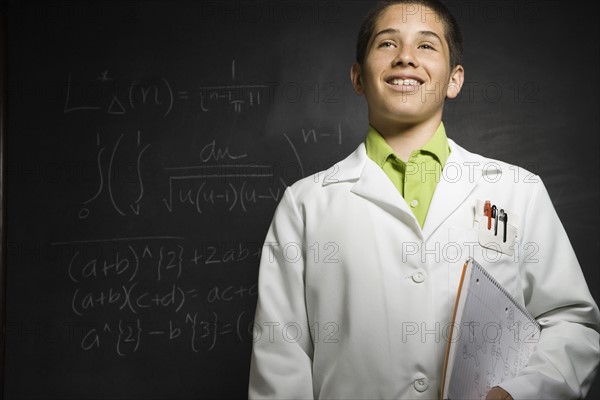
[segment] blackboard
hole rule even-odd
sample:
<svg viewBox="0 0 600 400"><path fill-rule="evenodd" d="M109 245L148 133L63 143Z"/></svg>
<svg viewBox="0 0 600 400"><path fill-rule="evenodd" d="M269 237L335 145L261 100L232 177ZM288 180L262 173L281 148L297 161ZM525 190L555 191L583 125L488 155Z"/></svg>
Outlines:
<svg viewBox="0 0 600 400"><path fill-rule="evenodd" d="M3 398L8 399L158 399L245 398L247 386L259 256L270 218L286 186L347 156L364 138L367 124L366 103L351 90L348 71L354 58L354 41L360 21L371 1L99 1L39 2L12 0L5 5L6 88L3 156L6 167L3 191L5 213ZM557 1L448 1L464 29L466 84L459 98L447 104L445 121L449 136L468 149L530 169L543 178L576 251L596 300L600 300L597 262L599 255L599 126L597 25L590 26L586 13ZM596 398L600 393L597 381L588 397Z"/></svg>

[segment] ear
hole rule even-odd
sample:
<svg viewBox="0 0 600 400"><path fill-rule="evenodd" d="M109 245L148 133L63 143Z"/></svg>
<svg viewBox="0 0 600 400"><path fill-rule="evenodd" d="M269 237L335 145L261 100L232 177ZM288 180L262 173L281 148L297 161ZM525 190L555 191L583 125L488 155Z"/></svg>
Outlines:
<svg viewBox="0 0 600 400"><path fill-rule="evenodd" d="M461 65L457 65L451 75L447 90L447 95L446 93L447 98L452 99L456 98L460 92L461 89L464 82L464 69Z"/></svg>
<svg viewBox="0 0 600 400"><path fill-rule="evenodd" d="M362 69L361 65L356 62L352 65L351 70L351 81L355 92L359 95L365 94L364 93L364 89L361 76L362 70Z"/></svg>

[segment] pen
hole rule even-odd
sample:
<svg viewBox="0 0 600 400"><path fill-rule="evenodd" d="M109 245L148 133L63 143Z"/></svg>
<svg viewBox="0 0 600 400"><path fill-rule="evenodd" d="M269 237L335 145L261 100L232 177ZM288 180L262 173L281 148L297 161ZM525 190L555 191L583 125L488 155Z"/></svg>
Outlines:
<svg viewBox="0 0 600 400"><path fill-rule="evenodd" d="M507 240L507 226L508 216L502 208L500 211L500 219L504 224L503 238L503 242L506 242Z"/></svg>
<svg viewBox="0 0 600 400"><path fill-rule="evenodd" d="M494 204L492 207L492 218L494 218L494 235L497 235L498 216L497 208Z"/></svg>
<svg viewBox="0 0 600 400"><path fill-rule="evenodd" d="M488 200L486 200L484 206L484 215L487 216L487 221L488 219L487 225L487 229L490 230L491 228L492 211L491 206L491 202Z"/></svg>

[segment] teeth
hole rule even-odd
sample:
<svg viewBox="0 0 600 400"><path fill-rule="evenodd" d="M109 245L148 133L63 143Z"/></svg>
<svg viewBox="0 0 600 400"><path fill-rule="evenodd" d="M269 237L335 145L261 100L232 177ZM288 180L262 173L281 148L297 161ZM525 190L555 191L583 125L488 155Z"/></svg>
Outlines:
<svg viewBox="0 0 600 400"><path fill-rule="evenodd" d="M413 86L417 86L421 84L417 81L413 79L400 79L396 78L389 81L389 83L393 85L398 85Z"/></svg>

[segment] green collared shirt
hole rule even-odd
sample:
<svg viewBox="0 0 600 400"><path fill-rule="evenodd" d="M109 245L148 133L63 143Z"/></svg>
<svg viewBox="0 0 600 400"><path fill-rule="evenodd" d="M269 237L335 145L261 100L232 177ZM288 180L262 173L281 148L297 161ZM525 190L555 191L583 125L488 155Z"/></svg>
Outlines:
<svg viewBox="0 0 600 400"><path fill-rule="evenodd" d="M435 133L423 147L412 152L407 162L403 161L397 156L381 134L370 125L365 142L367 154L376 164L380 166L409 205L421 227L423 227L436 186L440 179L442 170L449 156L450 152L448 141L443 123L441 123Z"/></svg>

